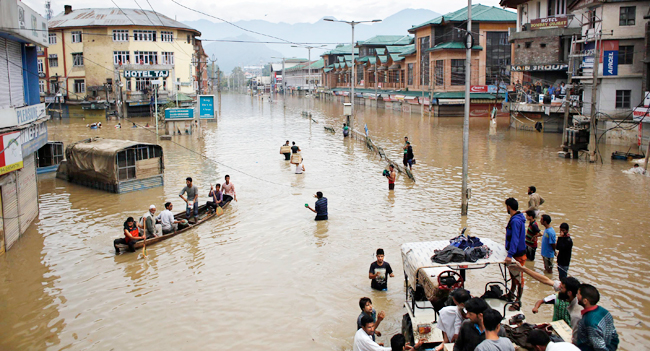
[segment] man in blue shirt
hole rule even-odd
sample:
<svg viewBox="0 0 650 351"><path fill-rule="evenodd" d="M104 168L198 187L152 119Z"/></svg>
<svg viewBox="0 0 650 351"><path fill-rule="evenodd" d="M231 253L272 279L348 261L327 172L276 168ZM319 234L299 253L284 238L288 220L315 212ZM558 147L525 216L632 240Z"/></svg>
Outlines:
<svg viewBox="0 0 650 351"><path fill-rule="evenodd" d="M541 224L546 228L542 237L541 254L543 258L545 271L547 273L552 273L553 263L555 257L556 241L556 233L550 225L551 221L551 217L547 214L541 215Z"/></svg>
<svg viewBox="0 0 650 351"><path fill-rule="evenodd" d="M508 198L505 202L507 211L510 217L506 230L506 234L505 247L507 251L507 257L504 263L511 264L513 258L522 265L525 265L526 255L526 245L525 241L526 237L525 232L526 231L525 224L526 220L523 214L518 211L518 201L513 198ZM519 302L523 293L524 281L522 272L514 265L508 266L512 280L510 292L513 293L517 287L517 295L515 301L518 302L512 306L516 310L520 307Z"/></svg>
<svg viewBox="0 0 650 351"><path fill-rule="evenodd" d="M313 212L317 214L315 218L316 221L325 220L329 219L328 218L327 203L327 198L323 197L323 196L322 192L318 191L314 196L318 199L315 204L315 209L313 209L309 206L306 203L306 207Z"/></svg>

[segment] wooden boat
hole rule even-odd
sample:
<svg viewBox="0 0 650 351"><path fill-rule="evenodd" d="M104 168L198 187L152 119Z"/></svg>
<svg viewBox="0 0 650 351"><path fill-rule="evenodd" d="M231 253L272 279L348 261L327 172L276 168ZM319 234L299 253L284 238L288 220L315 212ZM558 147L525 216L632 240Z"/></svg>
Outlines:
<svg viewBox="0 0 650 351"><path fill-rule="evenodd" d="M189 223L188 222L189 226L171 233L162 235L158 237L146 239L146 245L148 246L171 238L179 234L183 233L192 229L204 223L213 218L218 217L216 213L208 213L208 209L206 205L201 205L198 209L199 214L197 223ZM175 220L181 221L187 219L185 210L174 215ZM142 239L134 244L134 249L139 249L143 247L145 242ZM128 245L118 244L118 249L128 251L129 248ZM229 204L229 201L223 207L224 210Z"/></svg>

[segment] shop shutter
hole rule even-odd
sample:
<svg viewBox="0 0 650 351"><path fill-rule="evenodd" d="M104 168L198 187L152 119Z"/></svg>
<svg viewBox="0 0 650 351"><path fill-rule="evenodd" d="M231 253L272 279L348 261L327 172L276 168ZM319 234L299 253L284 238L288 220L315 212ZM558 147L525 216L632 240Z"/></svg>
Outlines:
<svg viewBox="0 0 650 351"><path fill-rule="evenodd" d="M5 176L6 181L1 185L2 195L3 217L4 221L5 243L5 250L9 250L18 239L20 234L18 214L18 207L15 177L15 171Z"/></svg>
<svg viewBox="0 0 650 351"><path fill-rule="evenodd" d="M39 210L38 205L38 195L36 178L35 159L34 154L31 154L23 160L23 168L17 172L18 211L19 215L20 233L23 234L37 215Z"/></svg>
<svg viewBox="0 0 650 351"><path fill-rule="evenodd" d="M7 39L0 37L0 109L9 108L10 104L9 88L9 72L8 67L9 63L7 54L6 45Z"/></svg>
<svg viewBox="0 0 650 351"><path fill-rule="evenodd" d="M24 104L24 86L23 77L21 44L11 40L7 40L6 50L9 61L9 75L10 83L9 85L11 101L11 105L15 107L22 107Z"/></svg>

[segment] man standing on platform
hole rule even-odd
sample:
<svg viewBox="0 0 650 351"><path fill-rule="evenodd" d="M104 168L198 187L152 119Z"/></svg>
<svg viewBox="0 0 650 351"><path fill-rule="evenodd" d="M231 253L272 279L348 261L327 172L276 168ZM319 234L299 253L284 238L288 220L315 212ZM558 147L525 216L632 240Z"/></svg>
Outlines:
<svg viewBox="0 0 650 351"><path fill-rule="evenodd" d="M507 251L507 257L504 261L508 264L511 263L513 258L523 266L526 259L526 249L525 218L522 213L518 211L518 201L513 198L508 198L505 202L508 213L510 217L506 230L506 234L505 247ZM517 289L517 294L515 301L520 301L523 294L524 281L523 274L519 268L515 266L508 266L512 279L512 283L510 291L515 291L515 286ZM510 306L517 310L521 306L518 302Z"/></svg>

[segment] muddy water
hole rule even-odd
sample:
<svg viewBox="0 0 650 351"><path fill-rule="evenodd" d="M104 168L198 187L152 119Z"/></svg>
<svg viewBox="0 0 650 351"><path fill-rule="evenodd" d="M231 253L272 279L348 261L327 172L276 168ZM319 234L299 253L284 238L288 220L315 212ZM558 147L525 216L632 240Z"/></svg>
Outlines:
<svg viewBox="0 0 650 351"><path fill-rule="evenodd" d="M55 179L52 174L39 176L40 216L21 239L0 261L0 350L117 349L230 349L337 350L351 349L359 297L371 296L377 309L388 313L381 327L383 343L402 327L403 277L399 246L405 242L449 239L465 226L475 235L502 241L507 220L503 200L511 196L524 200L527 185L535 185L547 202L542 208L551 215L557 232L560 222L569 222L575 245L570 273L600 288L603 306L613 312L624 350L650 348L648 222L650 184L649 179L620 173L630 165L606 160L604 165L560 159L555 155L561 136L508 130L506 120L500 120L495 135L490 135L487 119L471 120L470 145L470 214L466 220L459 215L462 144L462 118L446 119L359 108L358 125L367 124L373 139L398 160L403 136L410 136L418 163L414 169L416 184L401 176L393 194L380 174L385 165L359 142L342 139L339 127L343 120L339 106L314 102L314 123L300 116L304 100L261 102L242 95L224 95L222 118L209 125L202 140L189 136L174 137L173 142L161 141L165 154L165 187L121 195L105 193ZM126 216L141 216L151 203L161 206L167 200L182 208L178 194L187 176L193 176L205 202L210 185L220 181L230 174L240 200L227 210L225 215L185 234L148 248L146 260L136 253L114 255L110 242L119 235ZM91 136L155 142L151 129L113 129L114 122L107 122L101 131L86 129L86 121L52 121L49 126L50 139L67 143ZM397 276L389 280L389 292L371 292L367 271L376 248L382 247ZM537 316L529 312L534 302L550 293L550 289L528 279L524 300L529 321L550 320L552 307L543 307ZM285 139L294 140L303 150L306 172L297 176L277 151ZM320 189L329 200L330 221L317 223L304 207ZM496 277L472 274L474 286ZM324 130L323 125L338 126L336 135ZM540 254L532 266L541 270ZM604 155L615 149L602 149Z"/></svg>

